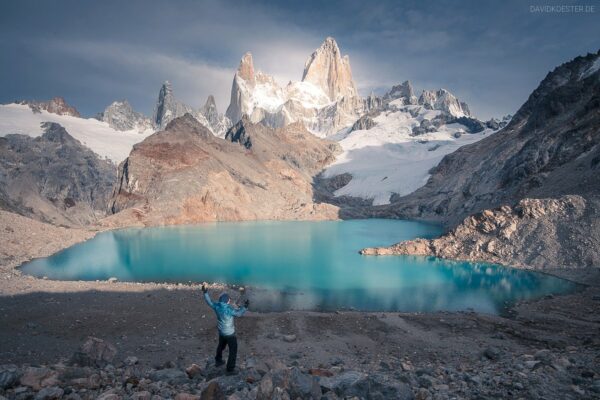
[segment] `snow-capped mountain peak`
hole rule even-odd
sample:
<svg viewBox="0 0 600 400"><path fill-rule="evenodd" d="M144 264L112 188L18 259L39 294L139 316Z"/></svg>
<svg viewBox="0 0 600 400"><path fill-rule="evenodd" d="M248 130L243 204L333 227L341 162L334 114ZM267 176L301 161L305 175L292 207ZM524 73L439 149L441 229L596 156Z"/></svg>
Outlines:
<svg viewBox="0 0 600 400"><path fill-rule="evenodd" d="M414 93L414 91L411 82L407 80L402 83L398 85L393 86L392 89L383 97L387 100L403 99L403 104L408 105L413 105L418 103L418 100Z"/></svg>
<svg viewBox="0 0 600 400"><path fill-rule="evenodd" d="M280 86L273 77L255 69L251 53L244 54L233 80L230 104L225 115L234 123L240 120L246 114L253 123L260 122L274 128L285 126L290 123L300 121L312 132L320 136L335 133L340 129L351 125L364 111L364 101L359 97L353 80L348 56L342 57L338 46L333 38L327 38L320 47L311 54L305 64L302 80L288 83L285 87Z"/></svg>
<svg viewBox="0 0 600 400"><path fill-rule="evenodd" d="M153 129L152 121L147 117L142 114L135 111L133 109L127 100L117 101L110 104L103 112L99 114L98 119L105 122L114 129L120 131L126 131L135 130L142 132Z"/></svg>
<svg viewBox="0 0 600 400"><path fill-rule="evenodd" d="M423 90L423 91L417 103L431 109L444 111L455 117L467 117L471 116L468 107L465 102L460 102L454 95L445 89L442 88L436 91Z"/></svg>

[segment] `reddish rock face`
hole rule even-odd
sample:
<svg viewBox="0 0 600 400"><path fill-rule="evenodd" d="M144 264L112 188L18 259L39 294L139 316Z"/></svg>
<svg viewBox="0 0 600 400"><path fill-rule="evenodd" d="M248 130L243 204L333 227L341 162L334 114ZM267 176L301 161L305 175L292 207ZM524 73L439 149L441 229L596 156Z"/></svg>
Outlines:
<svg viewBox="0 0 600 400"><path fill-rule="evenodd" d="M19 101L18 104L24 104L29 105L31 109L35 112L39 112L42 110L52 113L60 115L67 115L76 117L80 117L80 115L76 108L67 104L64 98L60 97L55 97L50 100L46 101Z"/></svg>
<svg viewBox="0 0 600 400"><path fill-rule="evenodd" d="M339 148L332 142L317 138L298 123L279 129L271 129L244 119L234 127L238 135L226 135L227 140L215 137L189 114L172 121L164 131L158 132L136 145L128 158L119 167L118 185L111 200L112 215L105 222L111 225L129 225L133 223L149 225L176 224L225 220L284 219L337 219L338 207L315 202L312 182L313 176L334 160Z"/></svg>

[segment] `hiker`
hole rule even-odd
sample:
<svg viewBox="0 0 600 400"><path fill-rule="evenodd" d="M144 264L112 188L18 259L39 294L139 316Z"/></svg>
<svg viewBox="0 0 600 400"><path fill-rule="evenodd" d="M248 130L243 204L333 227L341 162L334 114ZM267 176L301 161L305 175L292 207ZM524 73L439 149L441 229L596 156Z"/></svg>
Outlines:
<svg viewBox="0 0 600 400"><path fill-rule="evenodd" d="M222 353L226 346L229 346L229 351L226 369L228 373L234 373L237 353L237 340L235 334L234 317L240 317L245 313L249 306L249 300L245 300L243 307L235 308L231 305L231 299L227 293L221 294L217 303L213 302L209 296L207 287L204 283L201 288L204 294L204 298L208 305L214 310L217 317L217 326L219 334L219 340L214 364L218 367L224 364L222 357Z"/></svg>

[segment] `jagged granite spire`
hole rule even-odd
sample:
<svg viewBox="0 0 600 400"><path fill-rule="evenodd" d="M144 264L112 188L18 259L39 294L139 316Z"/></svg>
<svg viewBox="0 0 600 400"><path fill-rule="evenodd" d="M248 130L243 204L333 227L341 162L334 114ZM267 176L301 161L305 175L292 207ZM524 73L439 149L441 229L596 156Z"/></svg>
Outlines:
<svg viewBox="0 0 600 400"><path fill-rule="evenodd" d="M225 116L219 113L217 107L216 102L213 95L209 95L203 107L200 109L198 117L203 117L198 119L204 124L203 118L206 122L208 128L212 131L214 135L219 137L223 137L232 124L230 120Z"/></svg>
<svg viewBox="0 0 600 400"><path fill-rule="evenodd" d="M213 126L219 123L219 115L214 97L213 95L209 95L204 105L200 110L207 120L211 126Z"/></svg>
<svg viewBox="0 0 600 400"><path fill-rule="evenodd" d="M172 88L169 81L165 81L161 87L156 105L153 118L153 124L158 129L164 129L169 122L174 119L187 113L193 113L193 109L190 107L178 101L174 97Z"/></svg>
<svg viewBox="0 0 600 400"><path fill-rule="evenodd" d="M252 89L256 83L255 72L253 62L252 54L248 52L243 55L233 80L230 103L225 115L234 123L240 120L242 116L248 112L248 95L247 90L242 90L241 87L248 89Z"/></svg>
<svg viewBox="0 0 600 400"><path fill-rule="evenodd" d="M330 100L335 101L341 97L355 97L358 93L352 78L352 74L350 66L350 61L347 55L342 57L338 46L334 38L328 36L320 47L309 57L305 64L302 80L304 82L309 82L319 87L329 96Z"/></svg>

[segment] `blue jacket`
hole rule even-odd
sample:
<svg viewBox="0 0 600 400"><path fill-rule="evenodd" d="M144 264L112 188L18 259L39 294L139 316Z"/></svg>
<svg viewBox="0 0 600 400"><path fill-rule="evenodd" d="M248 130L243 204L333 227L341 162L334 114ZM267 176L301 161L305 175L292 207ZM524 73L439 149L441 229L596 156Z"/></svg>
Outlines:
<svg viewBox="0 0 600 400"><path fill-rule="evenodd" d="M217 302L213 302L208 293L204 293L204 298L208 305L214 310L217 317L217 325L220 336L229 336L235 334L234 317L241 317L246 311L246 307L235 308L226 303Z"/></svg>

